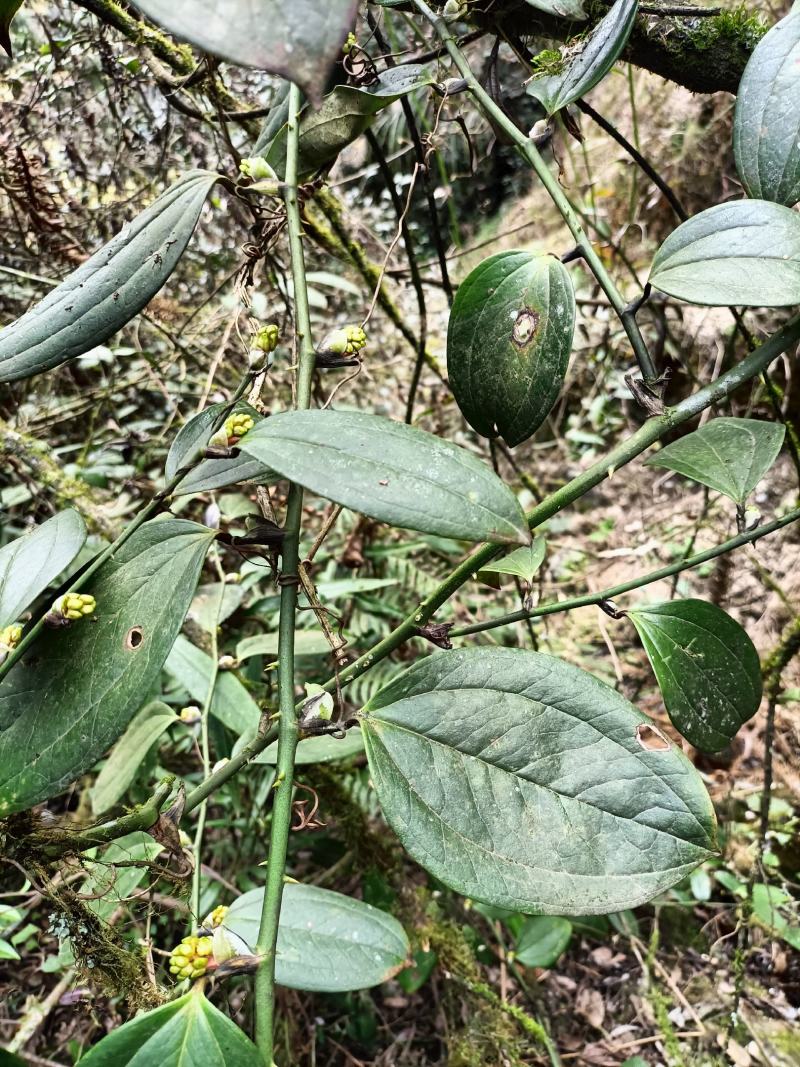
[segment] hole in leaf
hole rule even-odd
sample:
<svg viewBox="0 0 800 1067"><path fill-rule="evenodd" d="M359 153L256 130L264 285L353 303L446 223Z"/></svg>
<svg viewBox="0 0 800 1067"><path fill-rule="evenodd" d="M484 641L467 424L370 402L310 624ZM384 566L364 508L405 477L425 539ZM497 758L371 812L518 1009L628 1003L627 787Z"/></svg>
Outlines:
<svg viewBox="0 0 800 1067"><path fill-rule="evenodd" d="M144 640L143 628L136 626L130 629L127 634L124 643L124 647L128 650L136 650L141 646Z"/></svg>
<svg viewBox="0 0 800 1067"><path fill-rule="evenodd" d="M668 740L655 725L641 723L637 727L636 734L636 738L640 746L647 751L666 751L670 749L670 744Z"/></svg>
<svg viewBox="0 0 800 1067"><path fill-rule="evenodd" d="M531 342L535 335L540 321L540 316L535 310L525 307L518 312L512 332L512 340L515 346L521 349L527 346Z"/></svg>

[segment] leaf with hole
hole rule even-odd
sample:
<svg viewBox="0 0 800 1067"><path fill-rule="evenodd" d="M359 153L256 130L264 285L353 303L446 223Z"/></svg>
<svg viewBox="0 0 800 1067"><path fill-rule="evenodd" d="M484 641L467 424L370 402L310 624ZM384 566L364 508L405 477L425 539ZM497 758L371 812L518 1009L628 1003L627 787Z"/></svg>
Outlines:
<svg viewBox="0 0 800 1067"><path fill-rule="evenodd" d="M744 629L718 606L698 599L690 599L640 606L627 612L641 639L658 681L670 720L683 737L701 751L713 753L724 749L735 736L741 726L758 711L762 694L762 678L758 654Z"/></svg>
<svg viewBox="0 0 800 1067"><path fill-rule="evenodd" d="M528 967L549 968L555 964L569 945L572 935L572 924L564 918L553 916L532 916L526 920L518 938L514 952L514 960Z"/></svg>
<svg viewBox="0 0 800 1067"><path fill-rule="evenodd" d="M394 917L361 901L315 886L290 883L284 886L278 934L275 968L276 981L282 986L314 992L341 992L367 988L387 981L406 965L409 954L409 944L404 929ZM263 889L259 888L246 893L233 902L223 924L253 948L256 944L263 900Z"/></svg>
<svg viewBox="0 0 800 1067"><path fill-rule="evenodd" d="M168 519L146 522L104 563L83 590L97 599L96 616L56 630L45 630L0 683L0 817L52 798L91 766L121 736L155 683L188 609L213 532L192 522Z"/></svg>
<svg viewBox="0 0 800 1067"><path fill-rule="evenodd" d="M448 377L456 400L468 423L485 437L502 436L510 447L523 442L540 427L558 398L567 371L575 324L575 300L569 273L557 258L521 251L510 251L490 256L471 272L458 289L449 320L447 343Z"/></svg>
<svg viewBox="0 0 800 1067"><path fill-rule="evenodd" d="M242 450L313 492L390 525L457 538L505 543L530 543L530 534L521 508L513 492L484 464L467 451L422 430L370 414L319 410L285 412L266 419L241 439Z"/></svg>
<svg viewBox="0 0 800 1067"><path fill-rule="evenodd" d="M409 64L390 68L382 72L372 84L361 87L338 85L323 101L319 108L306 107L301 115L298 151L298 173L300 180L306 179L335 160L342 151L370 127L378 113L392 103L416 89L433 84L434 78L425 66ZM287 127L283 126L270 145L266 158L278 175L284 175L287 140Z"/></svg>
<svg viewBox="0 0 800 1067"><path fill-rule="evenodd" d="M734 126L734 151L738 173L749 195L792 207L800 200L800 8L796 4L791 12L771 28L754 49L746 66L737 93Z"/></svg>
<svg viewBox="0 0 800 1067"><path fill-rule="evenodd" d="M355 19L358 0L291 0L261 0L256 5L250 0L136 0L136 7L170 32L207 52L233 63L279 75L297 83L315 103L321 96L335 61L341 57L341 47Z"/></svg>
<svg viewBox="0 0 800 1067"><path fill-rule="evenodd" d="M263 1067L263 1060L256 1047L237 1025L206 999L199 984L179 998L136 1017L111 1032L81 1057L82 1067Z"/></svg>
<svg viewBox="0 0 800 1067"><path fill-rule="evenodd" d="M681 880L716 848L713 807L697 772L679 749L665 742L663 750L651 751L640 742L640 731L650 722L620 695L584 671L548 655L504 648L484 648L435 654L407 670L370 700L360 715L371 773L385 816L412 857L444 883L461 894L500 907L532 914L581 915L606 913L642 904Z"/></svg>
<svg viewBox="0 0 800 1067"><path fill-rule="evenodd" d="M605 77L621 54L632 31L638 9L638 0L617 0L587 38L565 52L563 70L556 74L536 76L528 85L527 92L541 102L549 116L582 97Z"/></svg>
<svg viewBox="0 0 800 1067"><path fill-rule="evenodd" d="M258 705L235 675L229 671L219 671L217 676L209 712L238 736L256 730L260 719L260 711ZM176 679L198 705L203 706L207 698L213 674L213 662L210 656L195 646L183 635L179 634L165 662L165 670Z"/></svg>
<svg viewBox="0 0 800 1067"><path fill-rule="evenodd" d="M755 306L774 307L800 304L800 215L785 207L762 200L742 200L711 207L678 226L661 245L654 259L649 280L654 287L669 295L694 304L717 306Z"/></svg>
<svg viewBox="0 0 800 1067"><path fill-rule="evenodd" d="M0 382L24 379L58 366L103 344L140 312L171 275L195 228L209 191L220 178L217 174L204 171L190 171L154 201L152 205L123 227L119 234L71 274L39 303L0 332Z"/></svg>
<svg viewBox="0 0 800 1067"><path fill-rule="evenodd" d="M484 566L479 574L491 573L515 575L527 583L531 582L541 566L545 556L546 544L544 537L536 536L530 546L524 546L503 557Z"/></svg>
<svg viewBox="0 0 800 1067"><path fill-rule="evenodd" d="M173 709L158 700L146 705L134 716L123 735L116 743L90 791L92 810L95 815L103 814L121 799L136 776L138 769L150 750L170 725L178 721Z"/></svg>
<svg viewBox="0 0 800 1067"><path fill-rule="evenodd" d="M69 565L77 556L86 541L86 527L80 513L68 508L0 549L0 629L18 621L26 610Z"/></svg>
<svg viewBox="0 0 800 1067"><path fill-rule="evenodd" d="M718 417L708 422L695 431L664 447L645 462L647 466L672 470L723 494L738 504L743 504L775 461L784 440L785 428L782 424L750 419L730 417Z"/></svg>

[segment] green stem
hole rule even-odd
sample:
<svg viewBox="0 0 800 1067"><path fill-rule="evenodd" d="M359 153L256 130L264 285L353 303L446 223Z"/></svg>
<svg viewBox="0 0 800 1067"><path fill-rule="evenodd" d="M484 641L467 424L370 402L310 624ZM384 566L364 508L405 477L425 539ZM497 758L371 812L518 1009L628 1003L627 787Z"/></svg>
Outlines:
<svg viewBox="0 0 800 1067"><path fill-rule="evenodd" d="M263 958L255 979L256 1043L266 1063L272 1065L275 998L275 957L289 835L292 815L292 796L298 729L294 692L294 641L298 587L299 540L302 516L303 488L292 483L289 490L283 542L279 626L279 729L274 801L264 899L256 950ZM295 407L306 410L310 404L315 355L312 340L302 240L302 227L297 190L300 90L293 84L290 90L284 200L286 205L295 306L295 327L298 347L297 362L298 367Z"/></svg>
<svg viewBox="0 0 800 1067"><path fill-rule="evenodd" d="M796 508L777 520L755 530L738 535L718 545L629 581L598 592L540 605L530 611L520 610L495 619L476 623L451 631L449 636L455 638L486 631L525 620L542 617L585 606L591 606L693 568L745 545L752 543L800 519L800 508Z"/></svg>
<svg viewBox="0 0 800 1067"><path fill-rule="evenodd" d="M588 238L572 205L532 141L521 132L514 123L492 99L475 76L445 21L434 13L424 0L414 0L415 7L436 31L480 108L495 125L503 130L515 145L522 156L531 166L547 191L571 232L582 255L619 317L632 346L645 383L651 385L657 381L658 374L636 320L634 311L630 309Z"/></svg>

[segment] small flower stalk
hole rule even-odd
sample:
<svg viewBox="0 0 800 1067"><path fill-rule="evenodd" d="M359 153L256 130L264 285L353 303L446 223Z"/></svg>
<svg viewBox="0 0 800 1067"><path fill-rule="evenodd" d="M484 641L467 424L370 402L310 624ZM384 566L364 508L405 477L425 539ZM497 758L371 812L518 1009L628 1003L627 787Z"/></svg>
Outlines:
<svg viewBox="0 0 800 1067"><path fill-rule="evenodd" d="M94 615L97 606L95 598L91 594L73 593L67 593L58 599L45 617L45 624L54 628L69 625L90 616Z"/></svg>

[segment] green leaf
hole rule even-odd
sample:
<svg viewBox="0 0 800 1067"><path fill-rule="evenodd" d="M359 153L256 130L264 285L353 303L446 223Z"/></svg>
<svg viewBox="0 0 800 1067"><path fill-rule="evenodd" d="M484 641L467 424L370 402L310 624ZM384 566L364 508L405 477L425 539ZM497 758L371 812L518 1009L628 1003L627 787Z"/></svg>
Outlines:
<svg viewBox="0 0 800 1067"><path fill-rule="evenodd" d="M7 941L0 938L0 960L3 959L19 960L20 956L11 944Z"/></svg>
<svg viewBox="0 0 800 1067"><path fill-rule="evenodd" d="M215 583L199 586L189 608L188 618L207 632L213 632L224 621L236 612L245 598L247 591L241 584L230 583Z"/></svg>
<svg viewBox="0 0 800 1067"><path fill-rule="evenodd" d="M530 546L524 546L501 558L484 566L481 570L481 575L486 572L516 575L524 581L530 583L541 566L545 556L546 548L546 540L541 536L536 536Z"/></svg>
<svg viewBox="0 0 800 1067"><path fill-rule="evenodd" d="M448 378L456 400L467 421L484 437L502 436L510 447L518 444L532 435L544 421L557 399L567 371L575 324L575 300L569 273L557 258L521 251L494 254L476 267L459 287L450 316L447 343Z"/></svg>
<svg viewBox="0 0 800 1067"><path fill-rule="evenodd" d="M177 496L216 490L241 481L253 481L262 484L273 484L279 479L275 472L249 457L241 455L230 459L206 459L197 464L179 483L173 494ZM171 481L180 469L194 463L207 447L215 426L224 410L229 406L225 402L211 405L188 420L176 436L170 448L165 465L165 477L167 482ZM248 413L256 424L264 418L256 409L247 404L243 403L235 406L232 413Z"/></svg>
<svg viewBox="0 0 800 1067"><path fill-rule="evenodd" d="M711 878L705 869L701 867L694 870L690 876L690 886L693 897L698 901L704 902L710 900L712 895L712 889Z"/></svg>
<svg viewBox="0 0 800 1067"><path fill-rule="evenodd" d="M370 414L319 410L286 412L266 419L241 439L241 449L278 471L281 475L330 500L393 526L459 538L504 543L530 543L530 536L522 509L512 491L488 468L467 451L422 430Z"/></svg>
<svg viewBox="0 0 800 1067"><path fill-rule="evenodd" d="M19 620L24 612L33 602L65 569L77 556L86 541L86 526L80 514L72 509L67 509L41 524L30 533L18 538L0 549L0 629Z"/></svg>
<svg viewBox="0 0 800 1067"><path fill-rule="evenodd" d="M300 741L297 748L296 761L298 765L306 765L336 762L361 754L364 750L364 741L360 729L350 728L342 739L330 736L309 737ZM255 758L253 762L271 765L277 764L278 743L274 742Z"/></svg>
<svg viewBox="0 0 800 1067"><path fill-rule="evenodd" d="M263 1067L263 1061L256 1047L236 1025L205 998L198 985L192 991L177 999L139 1016L110 1033L80 1058L82 1067Z"/></svg>
<svg viewBox="0 0 800 1067"><path fill-rule="evenodd" d="M587 17L582 0L525 0L528 4L549 14L573 20L585 20Z"/></svg>
<svg viewBox="0 0 800 1067"><path fill-rule="evenodd" d="M687 599L637 607L627 613L638 632L654 670L671 721L684 738L701 751L715 753L726 747L742 725L758 711L762 694L762 679L758 654L749 637L739 624L716 605L697 599Z"/></svg>
<svg viewBox="0 0 800 1067"><path fill-rule="evenodd" d="M104 343L139 312L162 287L173 271L194 230L207 195L220 176L206 171L190 171L160 196L115 237L19 319L0 331L0 382L24 379L58 366Z"/></svg>
<svg viewBox="0 0 800 1067"><path fill-rule="evenodd" d="M638 9L638 0L616 0L606 16L598 23L590 35L577 46L580 50L573 54L568 50L565 56L565 67L559 74L537 77L528 84L527 92L541 101L548 115L552 115L562 108L582 97L605 77L621 54L632 31Z"/></svg>
<svg viewBox="0 0 800 1067"><path fill-rule="evenodd" d="M554 965L569 945L572 935L572 924L566 919L553 916L534 916L527 919L519 935L514 954L515 960L529 967L549 968Z"/></svg>
<svg viewBox="0 0 800 1067"><path fill-rule="evenodd" d="M649 280L654 287L672 296L694 304L717 306L783 306L800 304L800 215L785 207L762 200L742 200L710 207L677 227L662 244L654 259Z"/></svg>
<svg viewBox="0 0 800 1067"><path fill-rule="evenodd" d="M256 4L248 0L137 0L136 7L172 33L205 51L236 64L255 68L293 80L316 102L322 94L334 62L341 57L341 46L355 19L358 0L291 0L261 0Z"/></svg>
<svg viewBox="0 0 800 1067"><path fill-rule="evenodd" d="M371 773L385 816L412 857L449 887L476 900L530 914L585 915L606 913L642 904L682 879L714 850L715 824L712 806L698 773L678 748L666 743L662 750L650 751L640 739L651 723L620 695L580 669L547 655L505 648L481 648L436 654L411 667L369 701L361 715Z"/></svg>
<svg viewBox="0 0 800 1067"><path fill-rule="evenodd" d="M343 149L368 129L379 112L414 89L433 84L435 79L425 66L409 64L390 68L382 72L372 85L361 87L339 85L325 97L318 109L306 107L301 115L298 154L298 173L302 181L334 161ZM287 127L283 126L271 144L266 159L278 174L283 175L286 156Z"/></svg>
<svg viewBox="0 0 800 1067"><path fill-rule="evenodd" d="M92 810L95 815L102 814L115 805L127 790L150 749L172 723L178 721L174 711L162 702L155 701L146 705L134 716L123 735L116 743L90 791Z"/></svg>
<svg viewBox="0 0 800 1067"><path fill-rule="evenodd" d="M18 811L51 798L91 766L121 735L155 682L185 617L213 532L194 523L169 519L147 522L129 538L99 570L83 590L97 599L97 617L43 633L0 684L0 816Z"/></svg>
<svg viewBox="0 0 800 1067"><path fill-rule="evenodd" d="M792 207L800 200L800 7L795 6L792 12L774 26L755 47L745 69L737 92L734 128L734 150L738 173L749 195Z"/></svg>
<svg viewBox="0 0 800 1067"><path fill-rule="evenodd" d="M672 470L723 494L739 504L743 504L775 461L783 442L785 431L784 425L759 420L728 417L717 417L695 431L666 446L647 460L645 465Z"/></svg>
<svg viewBox="0 0 800 1067"><path fill-rule="evenodd" d="M264 656L270 659L278 658L278 632L254 635L239 641L236 648L236 659L240 662L255 656ZM330 652L330 646L323 632L318 630L296 630L295 635L295 655L315 655L326 654Z"/></svg>
<svg viewBox="0 0 800 1067"><path fill-rule="evenodd" d="M371 987L387 981L406 965L409 953L408 939L402 927L393 916L360 901L334 892L308 885L289 883L284 888L278 934L275 973L278 984L291 988L319 992L341 992ZM252 947L256 945L264 891L260 888L246 893L233 902L223 924Z"/></svg>
<svg viewBox="0 0 800 1067"><path fill-rule="evenodd" d="M217 676L209 712L238 735L256 731L260 718L260 711L258 705L235 675L228 671L220 671ZM213 665L211 658L182 635L178 635L164 665L166 671L176 679L189 693L192 699L202 706L206 701L212 677Z"/></svg>
<svg viewBox="0 0 800 1067"><path fill-rule="evenodd" d="M0 44L11 59L12 57L12 50L10 36L10 27L13 17L21 6L23 0L0 0Z"/></svg>

